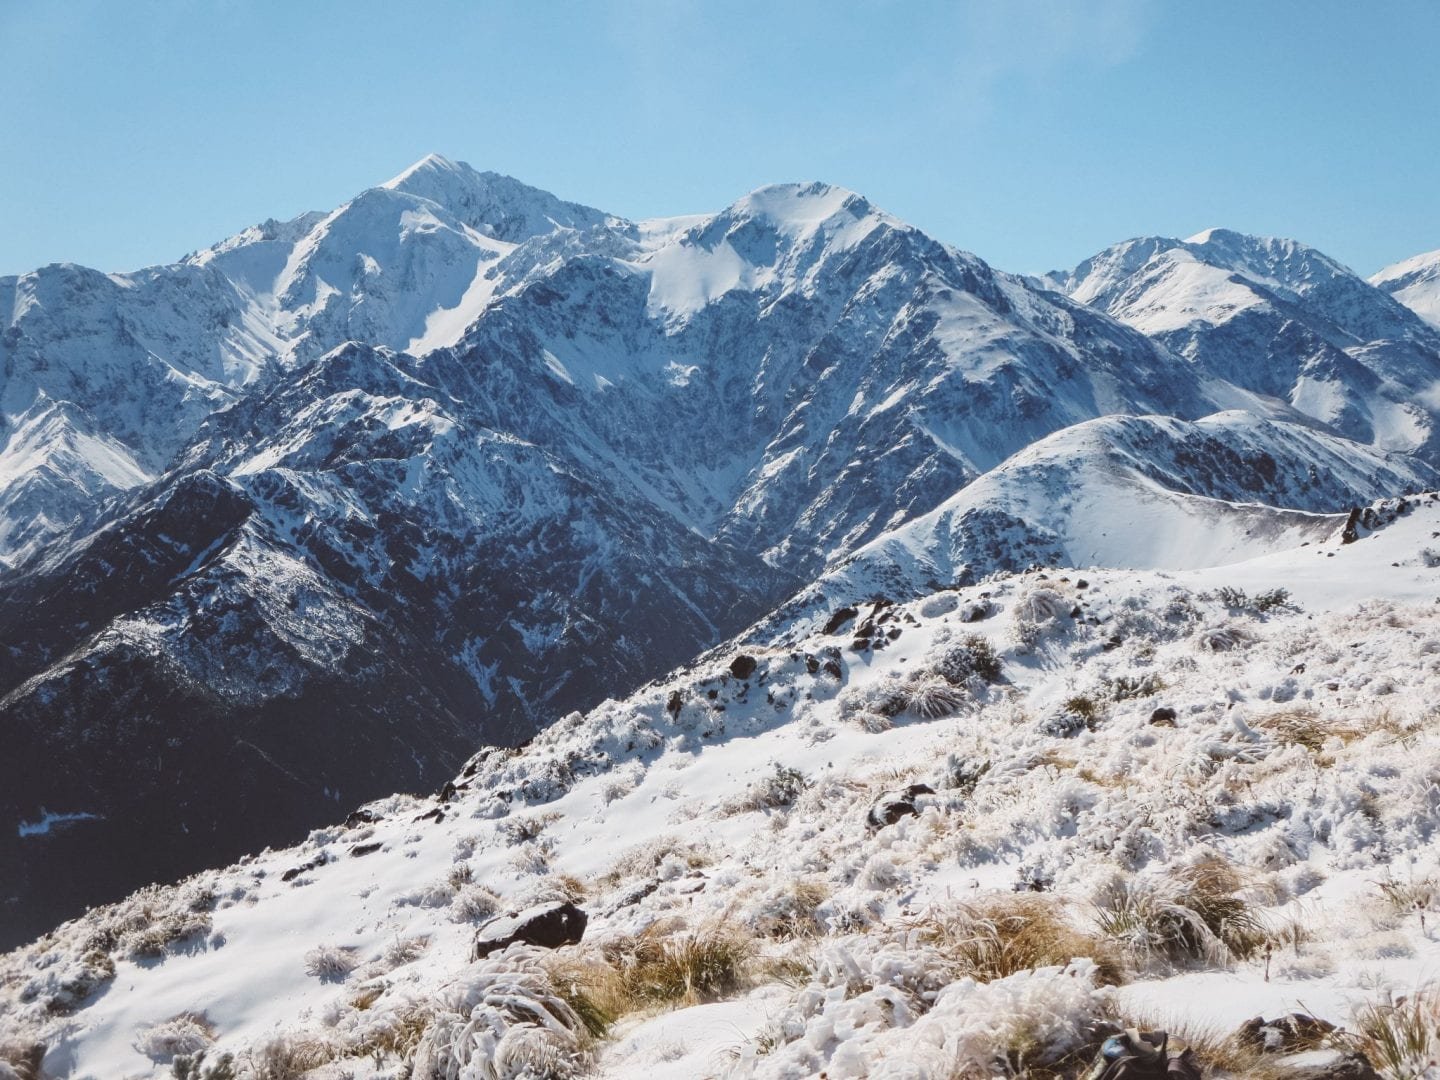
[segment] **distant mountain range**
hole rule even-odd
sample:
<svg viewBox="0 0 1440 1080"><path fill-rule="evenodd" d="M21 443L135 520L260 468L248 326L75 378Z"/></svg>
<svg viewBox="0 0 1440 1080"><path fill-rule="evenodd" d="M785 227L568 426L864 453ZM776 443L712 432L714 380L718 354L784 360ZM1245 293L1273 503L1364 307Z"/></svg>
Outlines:
<svg viewBox="0 0 1440 1080"><path fill-rule="evenodd" d="M635 223L433 155L334 211L260 225L172 265L114 275L63 264L0 280L0 730L13 778L0 792L0 876L6 945L96 900L281 841L385 791L438 787L480 743L518 743L560 715L627 692L791 602L923 590L1037 562L1202 566L1300 541L1316 516L1436 483L1440 459L1440 340L1434 255L1401 264L1369 283L1304 245L1213 230L1186 241L1141 238L1042 279L1006 274L895 219L852 192L816 183L763 187L716 214Z"/></svg>

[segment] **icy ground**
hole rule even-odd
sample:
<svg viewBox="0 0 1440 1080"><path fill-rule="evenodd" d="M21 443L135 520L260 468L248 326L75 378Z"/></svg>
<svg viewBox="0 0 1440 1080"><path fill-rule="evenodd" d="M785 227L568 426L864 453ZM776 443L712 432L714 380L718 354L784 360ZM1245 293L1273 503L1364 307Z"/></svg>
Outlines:
<svg viewBox="0 0 1440 1080"><path fill-rule="evenodd" d="M415 1077L880 1078L1059 1075L1108 1023L1161 1023L1195 1040L1297 1009L1345 1026L1364 1005L1415 992L1440 972L1435 833L1440 806L1440 500L1429 494L1352 544L1331 538L1225 567L1190 571L1053 570L1008 576L899 605L866 603L828 634L825 614L771 642L727 646L628 699L562 718L521 751L482 751L444 796L393 795L289 850L271 851L90 913L0 960L0 1042L43 1041L47 1076L106 1079L177 1076L197 1049L210 1069L231 1053L240 1077ZM472 964L471 937L492 912L573 898L590 914L583 943L548 952L521 946ZM1191 921L1185 942L1162 938L1185 888L1210 873L1230 903L1224 926ZM623 988L627 971L707 942L714 956L673 990ZM912 815L877 829L866 823L878 796L925 783ZM1006 953L1020 924L1050 928L1033 953Z"/></svg>

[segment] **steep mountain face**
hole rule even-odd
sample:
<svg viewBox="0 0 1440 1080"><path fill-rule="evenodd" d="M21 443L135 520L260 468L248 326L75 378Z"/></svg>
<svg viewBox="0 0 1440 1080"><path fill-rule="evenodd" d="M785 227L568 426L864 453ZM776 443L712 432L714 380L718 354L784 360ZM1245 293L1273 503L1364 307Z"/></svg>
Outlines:
<svg viewBox="0 0 1440 1080"><path fill-rule="evenodd" d="M388 353L353 344L326 356L270 391L211 419L180 466L97 531L10 576L0 607L0 639L7 657L0 710L0 740L25 768L0 799L6 821L39 820L50 807L95 816L53 836L0 840L0 871L20 909L6 925L35 932L51 903L74 904L268 843L381 790L433 787L480 743L518 743L549 718L636 685L755 618L790 585L760 560L715 545L536 445L472 423L461 404L402 372ZM126 858L123 837L145 836L145 858Z"/></svg>
<svg viewBox="0 0 1440 1080"><path fill-rule="evenodd" d="M488 402L523 437L548 445L562 427L583 457L615 464L616 476L686 523L795 572L811 573L888 527L926 509L1034 439L1079 421L1119 409L1203 416L1228 398L1265 408L1253 395L1217 387L1144 338L1080 305L1038 291L891 218L855 194L818 185L764 188L713 217L580 233L560 232L524 245L496 266L497 290L459 345L425 355L420 368L473 404Z"/></svg>
<svg viewBox="0 0 1440 1080"><path fill-rule="evenodd" d="M1433 326L1440 327L1440 250L1418 255L1387 267L1369 279L1370 284L1392 296Z"/></svg>
<svg viewBox="0 0 1440 1080"><path fill-rule="evenodd" d="M818 184L768 186L713 215L634 223L433 156L330 213L265 223L174 265L120 276L58 266L0 281L0 420L0 736L20 778L0 793L0 861L8 933L21 936L86 903L299 833L343 807L394 789L438 786L477 743L517 743L557 716L620 694L751 624L820 573L851 573L848 557L923 521L911 585L1037 561L1111 558L1095 531L1073 531L1083 509L1148 499L1198 530L1223 518L1238 553L1262 511L1236 510L1225 499L1325 512L1430 482L1428 469L1301 426L1312 399L1225 354L1111 317L1099 281L1159 256L1142 250L1076 277L1068 297L935 241L850 192ZM1342 409L1325 421L1407 415L1425 453L1429 416L1394 395L1421 381L1434 335L1402 307L1317 255L1259 248L1240 237L1226 257L1270 290L1264 304L1329 311L1354 332L1322 357ZM1148 415L1090 428L1086 422L1115 413Z"/></svg>
<svg viewBox="0 0 1440 1080"><path fill-rule="evenodd" d="M1333 260L1301 244L1213 229L1184 241L1152 237L1129 241L1106 250L1067 273L1050 275L1048 283L1153 337L1207 372L1256 392L1284 399L1301 412L1354 439L1387 450L1415 453L1433 464L1440 464L1440 422L1435 389L1440 373L1440 333L1391 296L1370 285Z"/></svg>
<svg viewBox="0 0 1440 1080"><path fill-rule="evenodd" d="M429 157L381 187L366 191L331 214L309 213L287 222L270 221L173 265L118 275L60 264L0 281L0 479L7 490L21 486L31 494L12 508L8 494L0 503L0 564L19 564L49 537L90 522L96 499L158 478L206 417L257 385L353 339L399 349L426 335L452 341L464 325L447 328L447 311L460 305L484 268L526 238L558 228L586 227L608 220L602 212L562 201L510 178ZM48 424L43 445L33 438L33 426ZM15 448L26 441L33 451L22 455Z"/></svg>

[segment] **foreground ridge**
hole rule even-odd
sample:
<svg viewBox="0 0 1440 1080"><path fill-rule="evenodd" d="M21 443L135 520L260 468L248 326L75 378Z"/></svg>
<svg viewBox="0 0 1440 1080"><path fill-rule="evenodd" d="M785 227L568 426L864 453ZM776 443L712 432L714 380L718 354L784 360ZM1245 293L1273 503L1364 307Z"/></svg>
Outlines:
<svg viewBox="0 0 1440 1080"><path fill-rule="evenodd" d="M1345 1029L1385 1076L1412 1075L1378 1053L1387 993L1433 1008L1423 982L1440 956L1426 923L1440 875L1434 850L1437 654L1440 650L1440 496L1429 494L1330 518L1326 535L1231 565L1182 571L1047 568L999 575L902 603L862 597L719 648L630 697L564 716L521 749L483 749L435 796L397 795L368 804L293 848L269 851L91 912L0 960L0 1045L43 1048L45 1069L74 1077L212 1075L230 1057L238 1076L545 1076L833 1076L1073 1075L1106 1035L1123 1027L1169 1026L1172 1050L1192 1046L1210 1076L1297 1076L1316 1037L1303 1024L1228 1043L1213 1035L1298 1009ZM584 912L578 944L495 946L494 914L571 903Z"/></svg>

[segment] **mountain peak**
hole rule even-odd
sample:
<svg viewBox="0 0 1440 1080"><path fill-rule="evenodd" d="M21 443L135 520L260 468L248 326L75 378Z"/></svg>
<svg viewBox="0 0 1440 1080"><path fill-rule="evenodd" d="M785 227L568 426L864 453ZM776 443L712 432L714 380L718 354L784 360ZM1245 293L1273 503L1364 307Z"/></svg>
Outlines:
<svg viewBox="0 0 1440 1080"><path fill-rule="evenodd" d="M440 174L462 174L475 172L468 165L456 162L437 153L429 153L389 180L378 186L392 190L408 190L407 184L422 176Z"/></svg>
<svg viewBox="0 0 1440 1080"><path fill-rule="evenodd" d="M585 205L565 201L550 193L494 171L477 171L471 165L431 153L382 185L379 189L424 199L438 204L468 226L491 238L514 243L561 228L586 229L612 220L611 215Z"/></svg>
<svg viewBox="0 0 1440 1080"><path fill-rule="evenodd" d="M857 220L880 213L866 198L851 190L817 181L772 184L757 188L732 205L730 212L768 221L785 231L796 228L812 228L842 215Z"/></svg>

